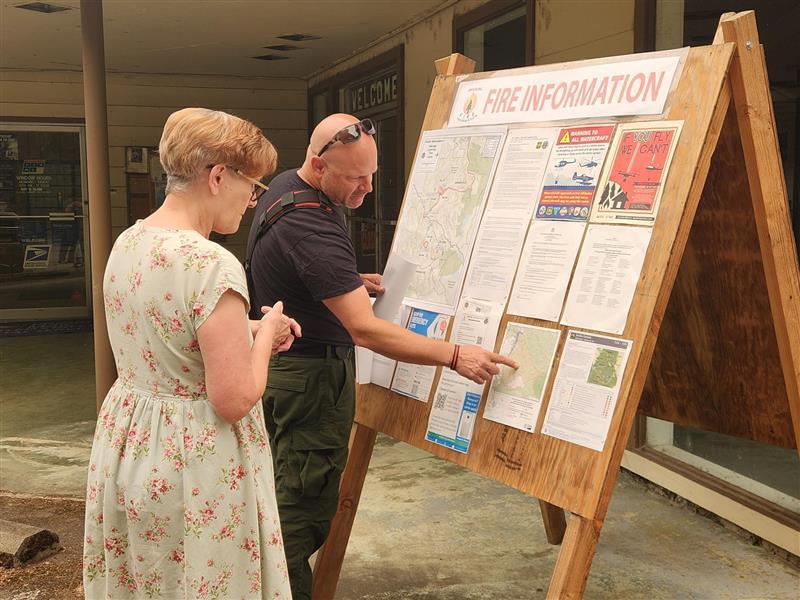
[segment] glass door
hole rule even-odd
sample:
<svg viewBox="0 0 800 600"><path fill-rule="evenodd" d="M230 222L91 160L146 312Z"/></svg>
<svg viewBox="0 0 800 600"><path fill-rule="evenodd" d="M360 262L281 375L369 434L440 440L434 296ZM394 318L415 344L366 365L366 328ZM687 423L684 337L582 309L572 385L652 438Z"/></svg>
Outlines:
<svg viewBox="0 0 800 600"><path fill-rule="evenodd" d="M89 317L90 285L88 274L88 233L85 188L83 133L80 127L15 124L0 124L0 320L33 320Z"/></svg>

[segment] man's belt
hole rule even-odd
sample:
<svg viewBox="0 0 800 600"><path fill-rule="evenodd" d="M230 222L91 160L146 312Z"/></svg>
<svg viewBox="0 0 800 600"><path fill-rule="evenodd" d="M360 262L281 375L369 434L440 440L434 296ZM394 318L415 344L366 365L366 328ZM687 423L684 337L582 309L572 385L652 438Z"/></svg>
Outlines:
<svg viewBox="0 0 800 600"><path fill-rule="evenodd" d="M281 355L297 357L322 358L335 357L344 360L349 360L355 350L352 346L323 344L317 344L313 343L300 345L296 347L292 346L289 350L285 351Z"/></svg>

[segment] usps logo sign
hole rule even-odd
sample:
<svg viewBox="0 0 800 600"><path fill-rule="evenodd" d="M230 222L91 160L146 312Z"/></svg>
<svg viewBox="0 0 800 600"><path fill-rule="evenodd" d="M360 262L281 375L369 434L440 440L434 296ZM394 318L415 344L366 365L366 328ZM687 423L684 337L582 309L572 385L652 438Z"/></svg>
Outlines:
<svg viewBox="0 0 800 600"><path fill-rule="evenodd" d="M23 269L28 269L47 268L49 264L49 260L51 249L51 245L27 245L25 249Z"/></svg>

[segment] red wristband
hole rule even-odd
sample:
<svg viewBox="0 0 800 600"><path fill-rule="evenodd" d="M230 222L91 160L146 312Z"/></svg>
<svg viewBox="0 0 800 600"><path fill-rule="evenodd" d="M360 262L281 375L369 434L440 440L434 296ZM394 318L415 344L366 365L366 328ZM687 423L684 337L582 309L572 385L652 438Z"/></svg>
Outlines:
<svg viewBox="0 0 800 600"><path fill-rule="evenodd" d="M450 369L455 371L457 366L458 356L459 358L460 345L458 344L454 344L454 350L453 357L449 366Z"/></svg>

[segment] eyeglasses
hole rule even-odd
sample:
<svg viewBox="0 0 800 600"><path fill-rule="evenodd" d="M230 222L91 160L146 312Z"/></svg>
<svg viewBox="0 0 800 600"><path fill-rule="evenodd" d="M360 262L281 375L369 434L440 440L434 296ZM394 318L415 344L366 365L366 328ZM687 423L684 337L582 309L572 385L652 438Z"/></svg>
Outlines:
<svg viewBox="0 0 800 600"><path fill-rule="evenodd" d="M374 124L368 117L360 121L347 126L338 131L331 139L328 143L323 146L317 154L317 156L321 156L326 150L338 141L344 144L349 144L354 142L360 138L362 132L370 136L375 135L376 131Z"/></svg>
<svg viewBox="0 0 800 600"><path fill-rule="evenodd" d="M269 188L269 187L258 180L248 176L236 168L228 165L224 165L229 169L252 184L253 188L252 187L250 202L257 202ZM206 169L211 169L216 165L212 164L206 166Z"/></svg>

